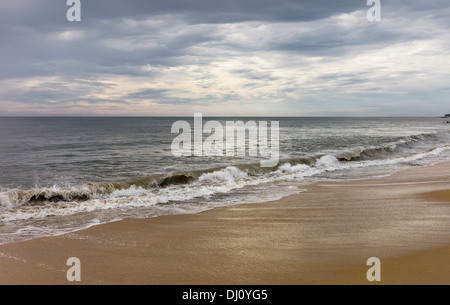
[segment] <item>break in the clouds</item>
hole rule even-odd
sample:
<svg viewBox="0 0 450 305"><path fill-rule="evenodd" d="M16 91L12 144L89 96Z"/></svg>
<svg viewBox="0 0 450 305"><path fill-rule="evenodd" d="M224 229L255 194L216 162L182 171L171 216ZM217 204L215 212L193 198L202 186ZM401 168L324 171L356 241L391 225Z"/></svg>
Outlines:
<svg viewBox="0 0 450 305"><path fill-rule="evenodd" d="M368 22L366 0L333 1L205 0L126 1L122 0L81 0L82 22L68 22L66 0L16 1L0 0L0 115L189 115L201 111L204 115L351 116L415 116L448 114L450 86L450 5L447 0L424 1L382 0L382 22Z"/></svg>

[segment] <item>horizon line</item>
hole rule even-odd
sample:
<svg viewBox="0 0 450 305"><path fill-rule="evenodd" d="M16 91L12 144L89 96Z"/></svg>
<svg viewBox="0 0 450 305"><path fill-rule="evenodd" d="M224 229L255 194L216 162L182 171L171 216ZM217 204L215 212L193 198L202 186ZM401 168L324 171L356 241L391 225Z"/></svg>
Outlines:
<svg viewBox="0 0 450 305"><path fill-rule="evenodd" d="M137 115L0 115L0 118L187 118L194 117L194 113L193 115L151 115L147 116ZM237 118L241 117L244 118L248 117L275 118L448 118L442 115L430 116L397 116L393 115L379 116L328 116L324 115L312 116L281 116L259 115L203 115L203 117L218 118Z"/></svg>

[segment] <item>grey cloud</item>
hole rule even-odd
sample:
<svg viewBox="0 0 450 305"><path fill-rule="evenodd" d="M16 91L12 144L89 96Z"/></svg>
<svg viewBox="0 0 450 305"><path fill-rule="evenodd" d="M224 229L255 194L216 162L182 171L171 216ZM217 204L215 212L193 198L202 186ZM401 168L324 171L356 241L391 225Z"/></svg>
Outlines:
<svg viewBox="0 0 450 305"><path fill-rule="evenodd" d="M278 78L273 76L271 72L269 71L264 71L266 72L244 69L240 69L231 71L232 72L239 75L244 77L250 80L261 80L268 81L277 80Z"/></svg>
<svg viewBox="0 0 450 305"><path fill-rule="evenodd" d="M144 89L142 90L128 95L126 98L133 99L161 99L166 98L166 93L170 92L171 91L164 89L154 89L148 88L150 89Z"/></svg>
<svg viewBox="0 0 450 305"><path fill-rule="evenodd" d="M156 89L146 88L148 89L143 89L137 92L127 95L125 99L134 100L150 100L156 104L189 104L196 103L200 101L200 99L185 98L173 96L175 94L179 95L183 93L179 92L172 92L171 90L163 89Z"/></svg>
<svg viewBox="0 0 450 305"><path fill-rule="evenodd" d="M29 87L21 91L10 91L6 93L3 93L2 97L11 100L15 100L26 105L47 105L55 106L60 105L63 109L65 104L73 105L81 102L91 104L95 104L109 102L128 104L126 100L108 99L109 98L100 99L90 96L93 94L102 94L108 89L117 86L114 84L106 83L99 81L79 80L67 79L67 81L61 82L55 81L43 82L38 85Z"/></svg>
<svg viewBox="0 0 450 305"><path fill-rule="evenodd" d="M242 59L263 53L283 55L282 66L290 62L290 56L322 57L320 65L337 62L344 58L401 43L439 39L448 47L450 4L447 0L422 1L392 0L382 0L382 23L372 24L364 20L367 8L365 0L326 1L274 0L169 0L162 1L126 0L82 0L82 23L67 23L65 1L45 0L35 1L15 0L2 2L0 9L0 81L19 78L50 77L62 78L64 82L48 82L39 87L28 88L14 93L0 93L0 100L12 100L27 103L64 103L68 100L73 101L89 92L101 92L110 86L99 80L104 77L124 76L141 78L149 82L162 75L160 71L165 67L194 65L195 80L206 80L214 76L210 69L212 64L232 58ZM186 93L176 88L156 90L144 88L123 98L128 101L147 99L163 104L189 104L236 100L243 98L234 93L200 96L196 99L182 97ZM280 78L267 68L237 68L233 65L228 71L231 75L245 78L249 81L241 86L256 90L265 82L277 82ZM327 83L336 79L336 84L347 86L369 82L373 77L370 73L348 74L331 73L311 80ZM358 12L362 18L354 23L338 28L336 18L328 18ZM290 85L279 87L280 96L303 90ZM71 40L70 31L78 31L83 34ZM143 69L147 64L157 69ZM257 29L258 25L264 25L266 30ZM406 71L400 77L415 73ZM88 102L94 104L96 100L87 98ZM77 87L71 87L66 83L74 83ZM298 28L289 25L295 21ZM127 102L113 99L109 102ZM208 88L208 84L202 83L203 88Z"/></svg>
<svg viewBox="0 0 450 305"><path fill-rule="evenodd" d="M226 23L250 21L268 21L272 22L289 21L309 21L328 17L334 14L354 11L361 6L358 1L350 0L333 1L321 0L312 1L282 0L277 1L267 0L173 0L156 1L134 0L127 1L121 0L105 0L87 1L81 0L82 8L82 20L84 24L91 24L104 19L138 18L144 16L171 15L178 15L190 23ZM32 2L25 0L14 0L14 3L2 3L2 10L0 10L0 19L3 24L14 25L18 24L48 28L57 25L66 28L84 25L80 24L68 24L66 18L67 6L65 5L66 1L44 0L37 2Z"/></svg>
<svg viewBox="0 0 450 305"><path fill-rule="evenodd" d="M362 29L339 31L331 24L327 25L324 20L316 22L318 26L306 32L294 33L290 36L285 33L271 33L264 44L255 46L250 42L227 41L223 34L215 32L213 26L206 26L193 32L173 32L173 24L182 24L190 18L199 22L207 22L210 18L220 23L219 15L228 14L237 20L227 22L258 21L264 22L303 21L316 21L329 16L366 9L364 1L271 1L267 0L199 1L174 0L168 1L82 1L83 20L80 24L67 22L64 18L67 7L58 2L47 0L31 5L28 1L16 0L23 5L7 5L0 17L2 45L0 49L2 57L7 59L1 64L0 78L45 75L53 75L59 73L70 73L77 76L83 76L87 73L116 73L134 75L146 75L138 67L146 64L171 66L176 65L189 64L187 55L196 56L196 65L200 57L204 64L209 64L210 56L227 50L243 52L266 51L300 52L306 55L325 56L336 56L362 49L369 49L396 42L423 38L430 33L417 33L384 28L380 26L376 28L367 25ZM412 14L424 8L438 15L443 9L423 4L386 1L384 12L388 15L392 15L390 7L400 7L402 12ZM161 24L151 27L128 29L121 27L123 18L131 18L137 21L147 20L151 16L161 16L165 14L173 14L165 16ZM59 41L48 38L51 33L68 30L86 32L86 38L74 41ZM133 49L113 49L104 43L109 39L115 39L119 45L130 45ZM196 49L189 49L200 45L208 46L210 53L199 56ZM51 17L62 13L63 19ZM154 46L145 46L145 42L153 42ZM442 1L438 1L444 8L449 6ZM12 10L11 14L6 14L7 10ZM10 18L18 13L18 18ZM48 20L39 22L39 18Z"/></svg>
<svg viewBox="0 0 450 305"><path fill-rule="evenodd" d="M352 0L333 1L321 0L312 1L282 0L277 1L267 0L193 0L135 1L108 0L110 1L96 1L86 2L85 11L85 19L94 18L104 18L104 16L119 18L146 15L150 16L175 14L181 16L190 22L197 23L226 23L250 21L268 21L272 22L277 21L308 21L318 19L325 18L338 12L350 12L355 10L359 7L358 3Z"/></svg>
<svg viewBox="0 0 450 305"><path fill-rule="evenodd" d="M239 100L243 97L233 91L225 94L219 95L200 95L195 98L189 98L183 97L183 92L165 89L157 89L147 88L131 94L127 95L125 99L136 100L150 100L156 104L181 104L185 105L192 104L211 104L212 106L219 103L236 100Z"/></svg>

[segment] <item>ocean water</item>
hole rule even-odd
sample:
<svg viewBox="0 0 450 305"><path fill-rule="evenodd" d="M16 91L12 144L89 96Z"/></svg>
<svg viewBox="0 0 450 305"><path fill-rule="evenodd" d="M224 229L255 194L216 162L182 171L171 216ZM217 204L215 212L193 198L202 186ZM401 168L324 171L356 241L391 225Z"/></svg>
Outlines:
<svg viewBox="0 0 450 305"><path fill-rule="evenodd" d="M183 213L194 213L221 206L272 200L303 191L309 183L320 180L362 179L385 176L409 167L424 166L450 160L450 124L438 118L203 118L203 123L210 120L220 121L225 127L226 121L278 121L279 127L280 162L274 168L260 168L261 157L239 156L202 157L196 156L175 157L170 147L177 134L171 134L171 127L177 120L184 120L194 126L194 118L0 118L0 244L75 231L94 225L132 217L140 218Z"/></svg>

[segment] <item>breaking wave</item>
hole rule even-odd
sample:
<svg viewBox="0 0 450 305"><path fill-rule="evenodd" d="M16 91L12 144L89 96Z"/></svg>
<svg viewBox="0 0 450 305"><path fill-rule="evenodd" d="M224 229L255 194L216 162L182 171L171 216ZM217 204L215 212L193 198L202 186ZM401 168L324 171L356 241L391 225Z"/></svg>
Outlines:
<svg viewBox="0 0 450 305"><path fill-rule="evenodd" d="M210 196L217 194L230 192L234 189L276 181L299 179L333 171L387 165L410 162L438 155L450 149L450 145L426 150L419 153L405 154L405 149L417 144L433 140L440 135L432 134L422 134L424 135L406 137L394 142L376 147L357 147L329 154L319 154L305 157L282 160L275 168L262 168L257 164L246 164L206 170L199 170L188 172L179 172L167 175L150 175L124 181L104 183L87 183L82 185L67 187L57 186L28 189L29 190L13 189L0 191L0 210L5 212L0 216L0 220L10 220L21 218L43 217L49 215L85 212L100 209L108 209L120 206L142 206L155 205L169 202L190 200L194 198Z"/></svg>
<svg viewBox="0 0 450 305"><path fill-rule="evenodd" d="M193 213L223 205L279 199L280 194L286 195L301 192L297 187L301 181L317 181L318 179L355 178L375 176L388 174L399 167L420 164L424 165L448 159L450 155L449 131L438 133L396 138L391 142L376 146L357 146L340 150L329 150L281 160L277 166L270 168L261 168L260 163L241 164L190 171L186 170L163 174L140 175L125 180L101 182L89 182L69 186L65 183L60 185L36 187L27 189L0 188L0 243L68 232L94 225L128 217L148 217L171 214Z"/></svg>

